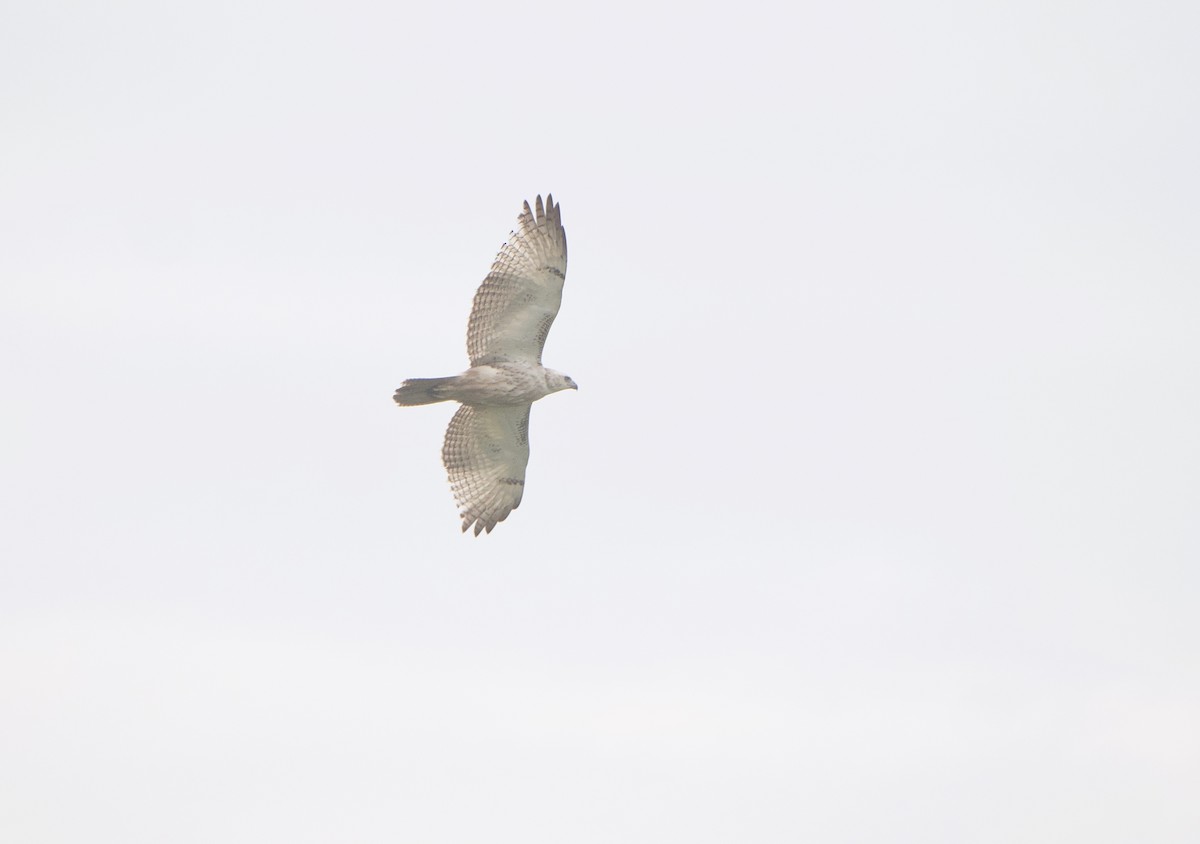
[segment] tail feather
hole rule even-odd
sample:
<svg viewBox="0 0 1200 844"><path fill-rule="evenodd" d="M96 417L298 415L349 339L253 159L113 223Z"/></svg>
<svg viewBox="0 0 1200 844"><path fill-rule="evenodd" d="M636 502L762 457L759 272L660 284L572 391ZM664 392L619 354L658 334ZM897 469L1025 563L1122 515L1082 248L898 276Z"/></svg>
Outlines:
<svg viewBox="0 0 1200 844"><path fill-rule="evenodd" d="M403 382L402 386L395 391L394 400L399 406L414 406L435 403L450 400L445 396L440 394L440 388L454 381L457 376L439 378L409 379Z"/></svg>

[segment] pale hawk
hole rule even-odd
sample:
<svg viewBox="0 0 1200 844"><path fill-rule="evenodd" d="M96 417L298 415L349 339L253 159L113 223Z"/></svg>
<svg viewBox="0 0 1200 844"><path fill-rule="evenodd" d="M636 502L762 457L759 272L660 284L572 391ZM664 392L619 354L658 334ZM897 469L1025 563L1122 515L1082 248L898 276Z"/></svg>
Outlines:
<svg viewBox="0 0 1200 844"><path fill-rule="evenodd" d="M490 531L521 503L529 454L528 429L532 402L559 390L578 388L570 377L541 365L543 346L560 306L567 263L567 245L559 207L548 194L545 207L539 195L532 210L526 201L517 224L476 293L468 325L467 346L471 367L459 375L441 378L406 380L393 396L397 405L412 406L452 400L462 403L447 428L442 453L443 460L462 520L462 530Z"/></svg>

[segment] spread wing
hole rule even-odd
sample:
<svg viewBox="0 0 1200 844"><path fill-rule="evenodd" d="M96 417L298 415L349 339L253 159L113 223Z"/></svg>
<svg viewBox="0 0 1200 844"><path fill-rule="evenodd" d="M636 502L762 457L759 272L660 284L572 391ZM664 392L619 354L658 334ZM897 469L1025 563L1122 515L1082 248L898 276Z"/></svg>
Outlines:
<svg viewBox="0 0 1200 844"><path fill-rule="evenodd" d="M473 525L476 537L482 530L490 532L498 522L503 521L521 502L529 454L528 427L531 404L512 406L482 406L462 405L449 423L443 446L443 460L463 522L463 532Z"/></svg>
<svg viewBox="0 0 1200 844"><path fill-rule="evenodd" d="M505 361L522 361L540 364L546 337L559 310L567 263L566 235L561 223L560 208L549 194L545 208L539 195L533 211L526 201L516 228L497 256L490 271L476 293L468 327L468 352L472 366Z"/></svg>

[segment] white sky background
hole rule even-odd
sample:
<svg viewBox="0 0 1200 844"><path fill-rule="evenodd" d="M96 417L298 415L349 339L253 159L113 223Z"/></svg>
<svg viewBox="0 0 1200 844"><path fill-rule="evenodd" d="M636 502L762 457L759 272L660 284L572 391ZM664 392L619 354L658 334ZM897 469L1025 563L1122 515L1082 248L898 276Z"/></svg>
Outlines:
<svg viewBox="0 0 1200 844"><path fill-rule="evenodd" d="M0 508L0 840L18 842L1058 842L1191 841L1200 822L1200 339L1200 13L1195 3L951 3L675 6L317 4L16 2L0 12ZM470 299L526 198L549 191L561 202L571 248L567 288L545 359L581 384L535 407L526 500L490 537L463 537L438 455L450 406L397 410L390 393L404 378L460 371Z"/></svg>

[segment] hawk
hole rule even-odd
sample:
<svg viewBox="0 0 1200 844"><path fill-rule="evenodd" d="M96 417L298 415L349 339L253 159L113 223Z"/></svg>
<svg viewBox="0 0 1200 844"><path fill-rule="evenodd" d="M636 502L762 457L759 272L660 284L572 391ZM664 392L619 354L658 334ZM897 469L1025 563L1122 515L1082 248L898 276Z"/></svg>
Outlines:
<svg viewBox="0 0 1200 844"><path fill-rule="evenodd" d="M567 245L559 208L548 193L545 207L539 194L532 210L526 200L514 230L475 295L468 325L467 346L471 367L455 377L408 379L394 393L394 402L403 407L450 401L461 402L446 431L442 455L465 532L473 526L475 535L492 529L518 507L522 499L529 453L528 430L532 403L552 393L578 387L568 375L542 366L542 351L551 326L559 310L567 265Z"/></svg>

